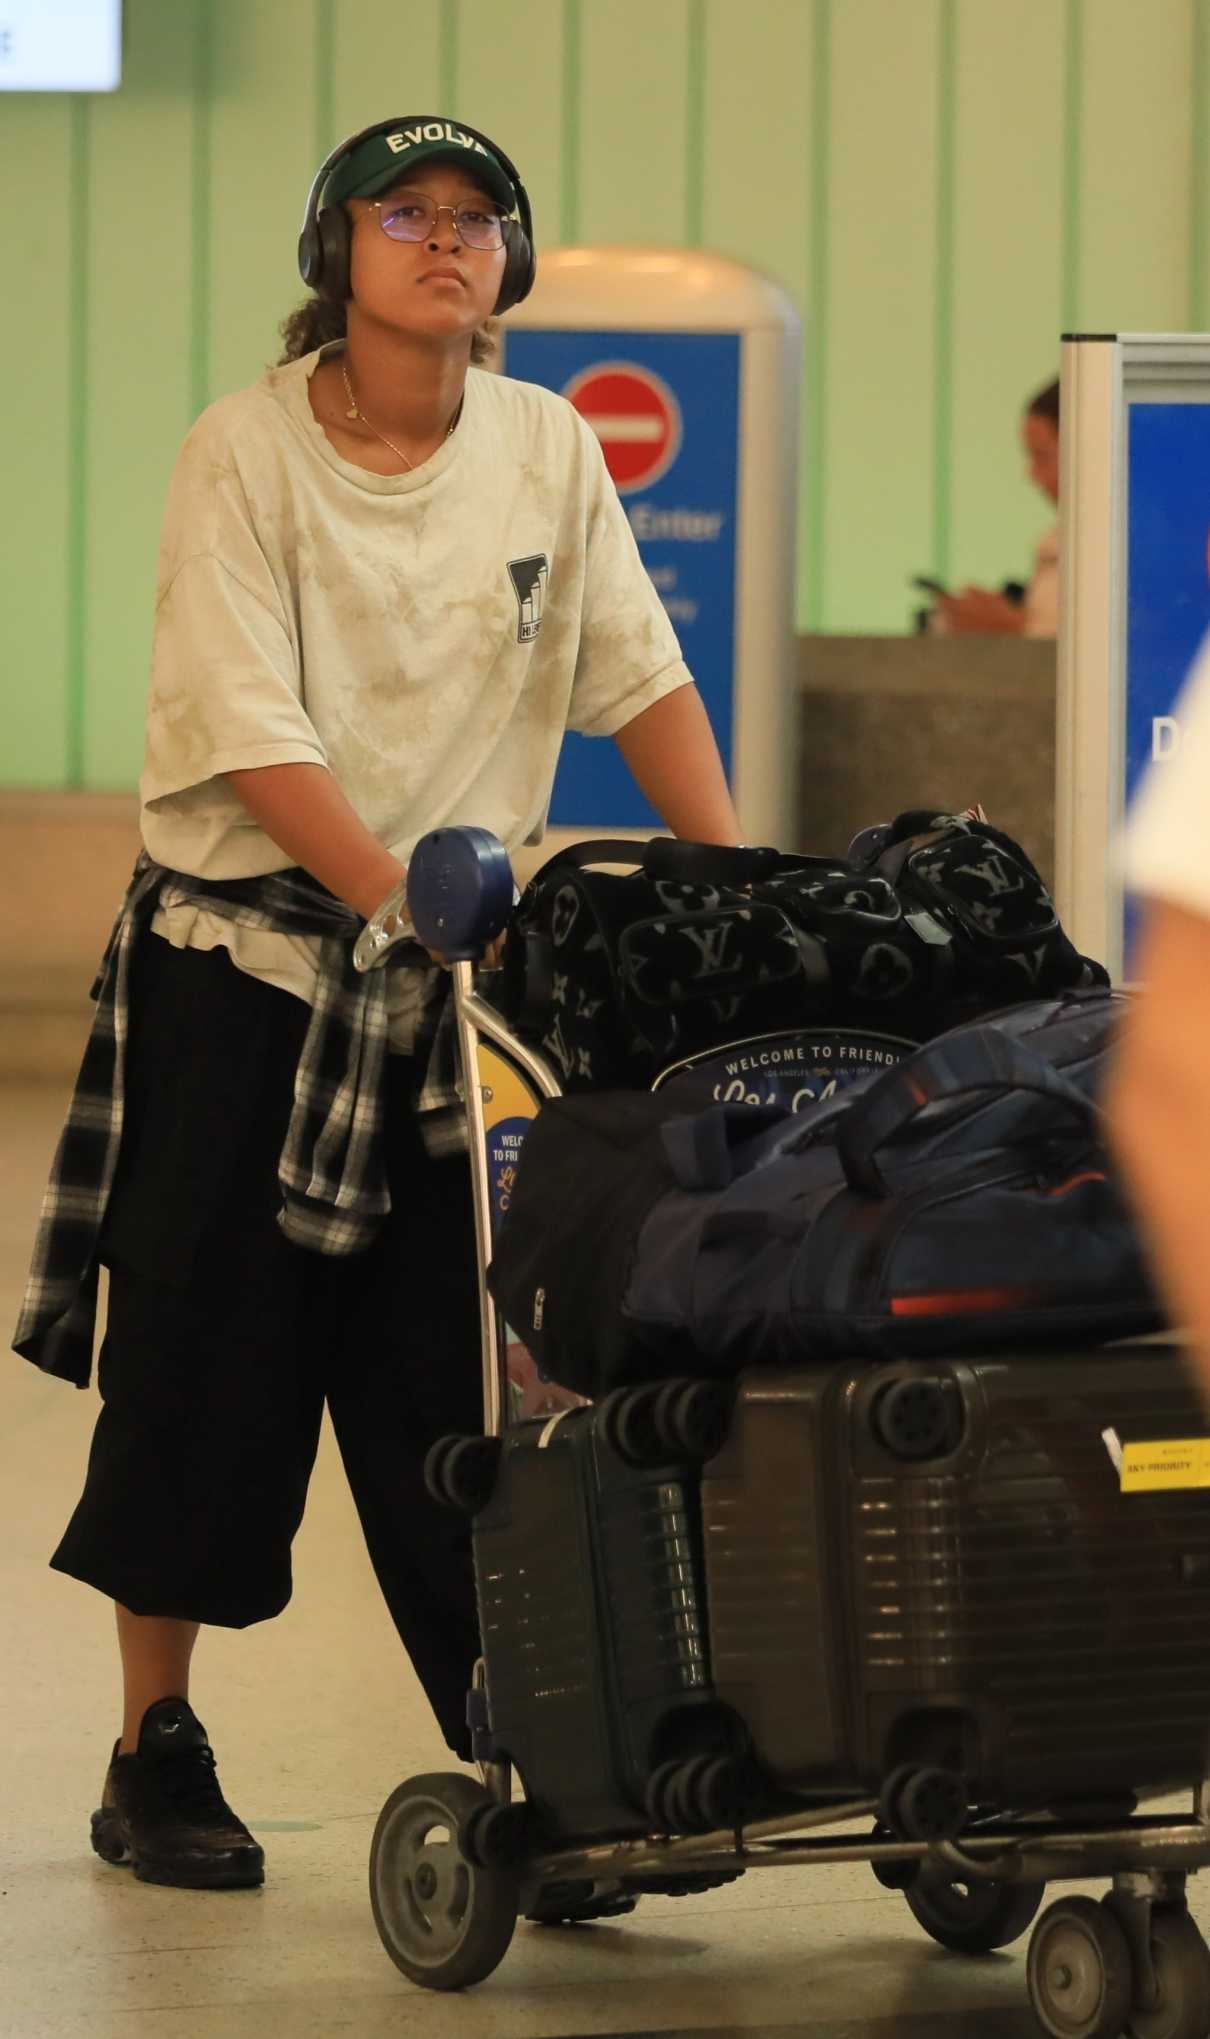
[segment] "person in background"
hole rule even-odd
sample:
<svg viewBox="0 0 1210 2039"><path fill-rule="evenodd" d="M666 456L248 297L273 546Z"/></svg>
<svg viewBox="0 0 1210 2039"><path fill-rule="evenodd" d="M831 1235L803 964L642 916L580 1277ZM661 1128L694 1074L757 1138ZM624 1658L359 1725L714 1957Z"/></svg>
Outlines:
<svg viewBox="0 0 1210 2039"><path fill-rule="evenodd" d="M1175 711L1181 741L1171 757L1152 768L1131 814L1125 853L1126 882L1147 904L1136 972L1142 989L1128 1014L1108 1104L1111 1128L1132 1186L1174 1322L1189 1332L1191 1357L1206 1402L1210 1406L1210 1056L1207 1052L1207 1017L1210 1007L1210 643L1207 638Z"/></svg>
<svg viewBox="0 0 1210 2039"><path fill-rule="evenodd" d="M1021 600L1007 593L969 586L952 596L939 596L937 606L944 634L1012 634L1038 638L1056 636L1058 620L1058 569L1059 535L1057 522L1036 547L1032 575ZM1026 408L1021 421L1021 436L1030 480L1054 505L1059 502L1060 385L1057 379L1038 392Z"/></svg>

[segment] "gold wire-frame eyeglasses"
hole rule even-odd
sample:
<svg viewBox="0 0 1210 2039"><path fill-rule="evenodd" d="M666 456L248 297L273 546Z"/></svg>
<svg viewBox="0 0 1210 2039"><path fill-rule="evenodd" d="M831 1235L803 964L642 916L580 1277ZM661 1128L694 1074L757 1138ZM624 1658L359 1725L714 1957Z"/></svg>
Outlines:
<svg viewBox="0 0 1210 2039"><path fill-rule="evenodd" d="M378 224L385 235L392 240L416 243L422 241L435 231L442 214L449 213L459 239L468 247L482 251L493 251L503 246L512 221L498 209L487 211L480 205L466 200L455 205L439 205L429 198L418 195L407 200L373 200L370 208L378 213ZM400 215L404 203L422 213L421 219L408 224L420 226L417 232L392 231L387 220Z"/></svg>

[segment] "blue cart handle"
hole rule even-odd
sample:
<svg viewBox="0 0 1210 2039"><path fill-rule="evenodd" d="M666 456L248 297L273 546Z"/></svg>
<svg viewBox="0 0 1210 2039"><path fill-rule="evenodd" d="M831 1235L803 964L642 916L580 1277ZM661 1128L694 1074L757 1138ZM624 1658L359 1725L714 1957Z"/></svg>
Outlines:
<svg viewBox="0 0 1210 2039"><path fill-rule="evenodd" d="M407 908L416 939L449 962L476 962L508 924L517 895L510 859L502 843L488 830L468 825L434 830L420 839L409 862L406 885Z"/></svg>

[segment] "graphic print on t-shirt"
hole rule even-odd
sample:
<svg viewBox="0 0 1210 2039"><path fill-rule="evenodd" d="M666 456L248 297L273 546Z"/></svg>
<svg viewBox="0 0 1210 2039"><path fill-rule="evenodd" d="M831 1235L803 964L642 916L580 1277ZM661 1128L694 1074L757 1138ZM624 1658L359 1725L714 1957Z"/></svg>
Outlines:
<svg viewBox="0 0 1210 2039"><path fill-rule="evenodd" d="M528 643L537 637L541 624L544 594L549 570L549 560L545 553L524 557L508 562L508 570L517 597L519 612L517 639L518 643Z"/></svg>

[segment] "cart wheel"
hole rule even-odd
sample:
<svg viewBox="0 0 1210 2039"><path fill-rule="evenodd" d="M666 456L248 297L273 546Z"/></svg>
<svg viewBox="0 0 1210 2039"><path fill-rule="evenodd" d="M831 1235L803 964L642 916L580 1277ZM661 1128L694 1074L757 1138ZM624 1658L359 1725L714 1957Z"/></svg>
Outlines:
<svg viewBox="0 0 1210 2039"><path fill-rule="evenodd" d="M1151 1918L1151 1946L1160 2000L1152 2010L1132 2010L1126 2029L1129 2039L1206 2039L1210 2031L1210 1949L1193 1919L1186 1911L1156 1907Z"/></svg>
<svg viewBox="0 0 1210 2039"><path fill-rule="evenodd" d="M1120 2039L1130 2011L1133 1984L1130 1948L1123 1928L1104 1906L1084 1897L1071 1897L1052 1904L1038 1921L1029 1945L1027 1975L1030 2002L1042 2029L1054 2039Z"/></svg>
<svg viewBox="0 0 1210 2039"><path fill-rule="evenodd" d="M499 1965L512 1939L518 1912L517 1872L497 1866L479 1867L466 1862L457 1845L458 1829L480 1805L493 1802L479 1784L464 1775L451 1773L416 1777L399 1786L383 1806L372 1840L369 1869L371 1906L380 1938L393 1963L411 1980L433 1990L454 1991L483 1980Z"/></svg>
<svg viewBox="0 0 1210 2039"><path fill-rule="evenodd" d="M959 1954L982 1954L1008 1945L1021 1937L1036 1916L1045 1891L1044 1882L1007 1883L953 1880L926 1861L902 1890L911 1913L927 1933L941 1945Z"/></svg>

